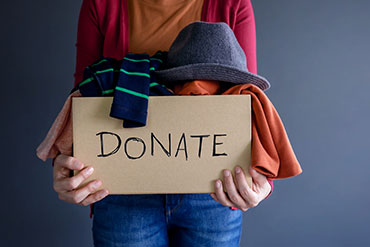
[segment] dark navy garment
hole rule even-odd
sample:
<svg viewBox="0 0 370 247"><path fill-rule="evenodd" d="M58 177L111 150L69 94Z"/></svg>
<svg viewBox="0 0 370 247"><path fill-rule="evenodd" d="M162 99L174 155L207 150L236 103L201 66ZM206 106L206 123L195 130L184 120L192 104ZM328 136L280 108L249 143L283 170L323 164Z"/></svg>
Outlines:
<svg viewBox="0 0 370 247"><path fill-rule="evenodd" d="M150 57L146 54L138 54L128 53L122 61L120 69L118 81L114 93L114 98L110 114L110 116L126 120L124 123L124 127L133 127L144 126L146 125L148 101L149 97L147 96L169 95L173 94L157 82L153 72L158 69L166 55L158 51L153 57Z"/></svg>
<svg viewBox="0 0 370 247"><path fill-rule="evenodd" d="M114 72L115 68L120 64L115 59L109 58L104 57L95 63L91 65L86 67L84 71L83 82L79 83L78 87L83 97L95 97L107 95L112 95L114 86L117 81L114 77L117 77Z"/></svg>
<svg viewBox="0 0 370 247"><path fill-rule="evenodd" d="M149 96L174 95L163 85L157 82L153 72L159 68L166 56L166 53L158 52L152 57L147 54L139 54L129 53L120 61L110 58L104 57L92 65L87 67L84 71L84 79L78 86L82 96L88 97L107 96L114 96L110 114L109 116L124 120L123 126L127 128L134 127L140 127L146 125L148 102Z"/></svg>

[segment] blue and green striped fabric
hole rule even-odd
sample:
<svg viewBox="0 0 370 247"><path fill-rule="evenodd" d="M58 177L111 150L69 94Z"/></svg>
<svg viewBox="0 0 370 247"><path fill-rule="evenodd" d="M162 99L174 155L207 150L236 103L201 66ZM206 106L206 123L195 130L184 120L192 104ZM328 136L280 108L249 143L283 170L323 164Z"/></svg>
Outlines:
<svg viewBox="0 0 370 247"><path fill-rule="evenodd" d="M152 57L146 54L139 54L129 53L120 61L110 58L104 57L85 69L83 81L78 86L82 96L92 97L101 96L114 96L110 114L110 116L124 120L123 126L127 128L144 126L146 125L148 101L149 96L170 95L174 95L165 86L157 82L153 72L159 68L166 56L166 53L158 52Z"/></svg>

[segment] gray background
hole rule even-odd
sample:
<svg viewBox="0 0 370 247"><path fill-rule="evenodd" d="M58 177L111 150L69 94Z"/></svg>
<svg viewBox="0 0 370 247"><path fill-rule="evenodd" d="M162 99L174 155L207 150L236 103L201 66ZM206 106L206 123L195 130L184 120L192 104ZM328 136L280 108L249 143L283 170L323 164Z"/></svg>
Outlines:
<svg viewBox="0 0 370 247"><path fill-rule="evenodd" d="M245 213L242 246L370 246L370 198L369 194L370 156L370 96L370 27L370 0L316 0L312 1L294 0L269 1L265 0L253 0L256 17L259 73L270 80L272 87L267 93L281 115L293 146L304 170L303 174L295 178L275 182L275 192L257 207ZM59 201L52 187L52 169L49 162L43 163L35 157L35 149L42 140L60 109L73 83L76 32L78 16L81 1L71 0L55 1L39 0L35 1L14 0L0 2L1 30L1 104L1 163L0 246L92 246L89 207L76 206Z"/></svg>

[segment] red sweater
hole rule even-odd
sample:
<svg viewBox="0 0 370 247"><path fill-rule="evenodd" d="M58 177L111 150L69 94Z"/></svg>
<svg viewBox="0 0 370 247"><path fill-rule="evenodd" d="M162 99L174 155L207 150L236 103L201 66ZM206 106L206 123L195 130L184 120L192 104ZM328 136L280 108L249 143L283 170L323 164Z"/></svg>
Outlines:
<svg viewBox="0 0 370 247"><path fill-rule="evenodd" d="M82 81L84 68L94 62L102 56L110 57L119 60L123 59L128 51L129 44L128 13L126 0L83 0L79 18L76 48L77 48L76 68L74 73L75 85ZM253 9L250 0L204 0L202 12L201 21L212 22L225 22L230 26L246 55L248 71L257 74L256 49L256 44L255 23ZM273 189L273 182L269 180L270 185Z"/></svg>
<svg viewBox="0 0 370 247"><path fill-rule="evenodd" d="M83 0L79 18L76 49L77 47L77 58L75 74L75 85L82 80L84 68L103 56L114 58L118 60L122 59L128 51L129 32L128 27L128 17L127 4L126 0ZM256 54L256 45L255 24L253 10L250 0L204 0L201 20L208 22L225 22L232 28L238 41L245 52L247 59L249 72L257 73Z"/></svg>

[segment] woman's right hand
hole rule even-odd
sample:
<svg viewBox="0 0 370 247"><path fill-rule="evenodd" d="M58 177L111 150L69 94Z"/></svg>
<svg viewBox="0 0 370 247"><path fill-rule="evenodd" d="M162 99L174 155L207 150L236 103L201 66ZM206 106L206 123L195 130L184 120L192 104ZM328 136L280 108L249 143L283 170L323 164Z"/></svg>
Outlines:
<svg viewBox="0 0 370 247"><path fill-rule="evenodd" d="M85 165L77 159L73 157L60 154L56 157L54 162L53 177L54 178L53 185L54 190L58 193L59 199L71 203L86 206L96 202L104 198L110 193L105 189L97 191L102 184L101 180L94 180L90 182L82 188L78 188L80 184L84 182L93 172L93 168ZM81 171L76 175L70 178L70 172L73 170Z"/></svg>

